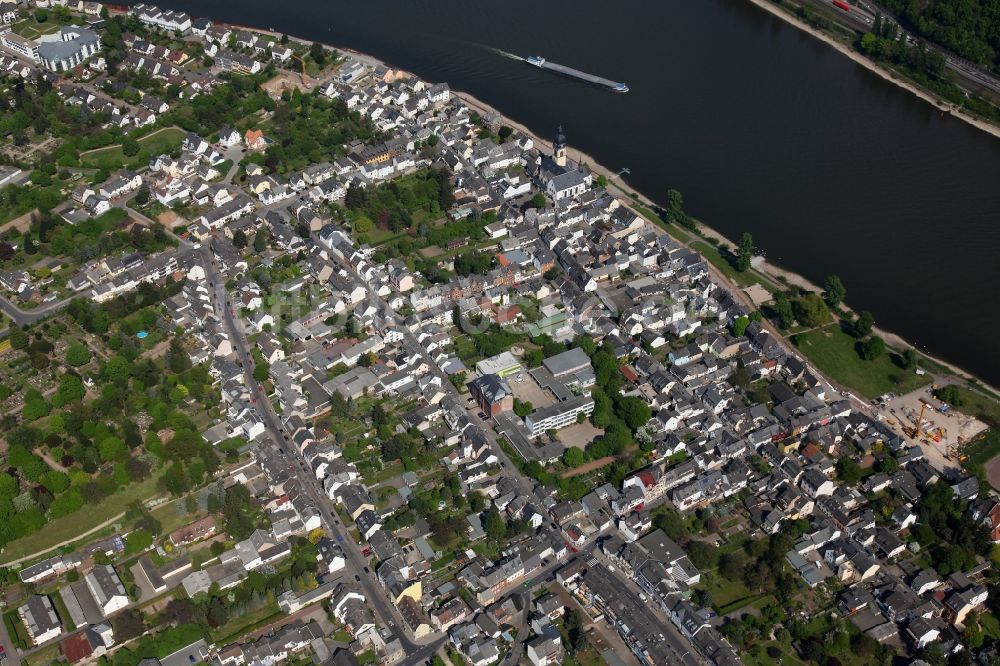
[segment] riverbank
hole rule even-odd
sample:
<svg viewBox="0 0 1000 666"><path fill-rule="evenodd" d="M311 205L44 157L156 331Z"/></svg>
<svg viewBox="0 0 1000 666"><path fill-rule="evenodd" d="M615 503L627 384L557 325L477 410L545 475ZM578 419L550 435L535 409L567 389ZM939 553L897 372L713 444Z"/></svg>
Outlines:
<svg viewBox="0 0 1000 666"><path fill-rule="evenodd" d="M823 42L883 79L909 92L943 112L953 116L995 137L1000 139L1000 127L976 117L949 103L941 100L929 92L908 81L900 78L893 72L881 64L868 58L834 39L827 34L815 28L769 0L748 0L753 4Z"/></svg>
<svg viewBox="0 0 1000 666"><path fill-rule="evenodd" d="M637 191L619 176L618 172L603 165L592 156L576 148L569 147L567 152L570 159L586 166L595 174L604 176L608 181L609 187L627 206L636 204L655 211L659 207L653 200ZM943 110L949 110L936 102L932 97L913 86L894 78L874 63L866 62L865 58L776 8L768 5L767 0L752 0L758 5L826 42L852 59L890 81L905 88L919 97ZM511 119L497 109L469 93L453 89L453 94L482 115L497 114L505 124L529 136L542 149L551 150L551 141L541 137L523 124ZM822 292L821 288L800 275L787 270L761 257L756 257L753 264L756 272L780 287L781 283L797 286L811 291ZM370 66L385 66L410 76L417 76L381 59L352 49L328 44L323 45ZM957 366L920 350L922 355L935 364L948 370L953 376L985 387L995 392L1000 393ZM733 247L736 243L717 231L699 222L698 237L690 240L714 241ZM899 349L915 347L900 336L876 327L876 332L892 347ZM718 270L714 270L721 282L745 300L750 301L743 286L736 284ZM282 34L275 31L243 26L248 29L269 34L278 39ZM312 42L300 38L289 36L295 42L307 45ZM657 222L640 210L636 211L652 223ZM990 127L980 122L983 130L990 131ZM975 125L975 118L962 118ZM690 241L678 238L684 244L690 246ZM687 230L677 228L686 236ZM1000 129L995 135L1000 137Z"/></svg>
<svg viewBox="0 0 1000 666"><path fill-rule="evenodd" d="M655 210L659 205L642 193L629 188L619 174L596 161L592 156L568 145L567 154L570 159L588 167L592 172L608 179L609 188L617 192L625 205L637 200L641 205ZM994 393L1000 394L999 390L955 365L921 350L897 334L877 326L872 330L886 341L888 346L901 350L912 347L933 363L948 369L958 379L979 385ZM757 271L777 284L785 284L821 294L823 289L802 276L783 268L761 256L756 256L752 264ZM552 144L522 124L508 118L492 106L463 91L453 91L453 93L482 115L494 113L500 116L505 124L529 136L535 144L551 151ZM697 237L716 241L721 245L736 246L735 242L698 220ZM728 280L731 288L743 293L744 289ZM855 313L848 307L842 306L847 314ZM677 238L684 245L690 247L690 243Z"/></svg>

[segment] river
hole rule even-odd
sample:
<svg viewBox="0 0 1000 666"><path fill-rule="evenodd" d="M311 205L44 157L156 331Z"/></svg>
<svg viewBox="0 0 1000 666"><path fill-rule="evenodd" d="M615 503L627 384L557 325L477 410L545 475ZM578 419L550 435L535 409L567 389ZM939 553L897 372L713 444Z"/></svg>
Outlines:
<svg viewBox="0 0 1000 666"><path fill-rule="evenodd" d="M879 325L999 386L1000 362L995 336L1000 329L1000 299L992 292L1000 283L1000 141L935 109L745 0L621 0L617 4L590 0L510 0L502 4L446 0L213 0L162 0L159 5L221 20L268 28L369 53L431 81L447 81L548 137L561 122L570 142L611 169L630 168L629 184L656 201L671 187L682 191L689 212L732 239L749 230L766 258L819 284L832 272L842 276L852 308L872 311ZM543 72L497 52L532 54L629 84L632 92L623 95Z"/></svg>

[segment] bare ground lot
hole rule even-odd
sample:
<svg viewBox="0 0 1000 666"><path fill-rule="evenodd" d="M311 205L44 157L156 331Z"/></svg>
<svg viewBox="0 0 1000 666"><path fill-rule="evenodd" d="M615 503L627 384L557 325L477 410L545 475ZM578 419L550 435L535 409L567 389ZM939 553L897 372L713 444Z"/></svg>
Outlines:
<svg viewBox="0 0 1000 666"><path fill-rule="evenodd" d="M994 488L1000 488L1000 456L996 456L987 462L984 467L989 484Z"/></svg>
<svg viewBox="0 0 1000 666"><path fill-rule="evenodd" d="M603 434L603 430L594 426L588 421L568 426L557 431L557 439L566 447L583 448L597 437Z"/></svg>
<svg viewBox="0 0 1000 666"><path fill-rule="evenodd" d="M946 458L950 449L957 449L986 430L987 424L975 418L952 409L942 413L932 407L940 402L933 399L927 389L923 388L891 400L886 407L879 409L879 413L888 424L900 432L914 427L921 412L922 398L930 403L923 411L921 436L918 441L907 436L908 440L919 445L932 466L938 469L958 467L960 461ZM1000 482L1000 461L993 459L987 466L987 470L995 469L998 476L996 480Z"/></svg>

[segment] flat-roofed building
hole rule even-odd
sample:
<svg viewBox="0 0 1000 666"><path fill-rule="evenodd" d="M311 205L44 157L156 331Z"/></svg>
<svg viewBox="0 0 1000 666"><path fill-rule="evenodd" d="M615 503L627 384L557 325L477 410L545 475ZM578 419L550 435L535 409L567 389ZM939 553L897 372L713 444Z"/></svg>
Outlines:
<svg viewBox="0 0 1000 666"><path fill-rule="evenodd" d="M522 367L519 361L508 351L504 351L497 355L477 362L476 367L477 373L481 375L494 374L504 378L518 373L522 371Z"/></svg>
<svg viewBox="0 0 1000 666"><path fill-rule="evenodd" d="M532 436L538 436L550 430L556 430L577 423L579 414L590 415L593 411L595 402L590 395L579 395L558 403L540 408L523 418L525 426Z"/></svg>
<svg viewBox="0 0 1000 666"><path fill-rule="evenodd" d="M590 359L582 349L577 347L548 358L543 361L543 365L555 378L560 380L568 386L575 386L585 387L593 385L595 381L595 377Z"/></svg>

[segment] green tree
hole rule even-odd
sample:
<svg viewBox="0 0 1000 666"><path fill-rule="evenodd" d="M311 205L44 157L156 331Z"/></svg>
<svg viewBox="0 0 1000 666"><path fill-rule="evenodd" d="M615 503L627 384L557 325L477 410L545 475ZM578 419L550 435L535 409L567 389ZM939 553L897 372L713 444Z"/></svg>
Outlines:
<svg viewBox="0 0 1000 666"><path fill-rule="evenodd" d="M262 382L268 379L269 373L269 369L266 363L257 363L254 368L252 375L256 382Z"/></svg>
<svg viewBox="0 0 1000 666"><path fill-rule="evenodd" d="M562 458L562 462L569 467L574 468L581 466L586 462L586 456L583 450L575 447L569 447L564 452Z"/></svg>
<svg viewBox="0 0 1000 666"><path fill-rule="evenodd" d="M253 246L255 252L260 253L265 251L267 247L267 232L263 229L259 229L254 237Z"/></svg>
<svg viewBox="0 0 1000 666"><path fill-rule="evenodd" d="M538 367L542 364L544 357L541 349L529 349L524 352L523 359L528 368L533 368Z"/></svg>
<svg viewBox="0 0 1000 666"><path fill-rule="evenodd" d="M647 423L652 416L651 409L646 401L637 397L631 396L625 396L618 399L616 411L620 418L634 431Z"/></svg>
<svg viewBox="0 0 1000 666"><path fill-rule="evenodd" d="M182 340L180 336L176 335L170 340L167 355L168 368L175 374L180 374L190 369L191 365L190 357L184 349Z"/></svg>
<svg viewBox="0 0 1000 666"><path fill-rule="evenodd" d="M67 490L70 485L70 480L68 475L62 472L55 470L50 470L43 475L41 484L54 494L58 494Z"/></svg>
<svg viewBox="0 0 1000 666"><path fill-rule="evenodd" d="M237 229L233 234L232 242L235 247L239 249L244 249L247 245L247 238L245 232L241 229Z"/></svg>
<svg viewBox="0 0 1000 666"><path fill-rule="evenodd" d="M750 323L749 317L745 316L741 316L733 320L733 335L736 337L743 337L746 333L746 331Z"/></svg>
<svg viewBox="0 0 1000 666"><path fill-rule="evenodd" d="M30 339L26 331L20 327L13 325L9 328L9 337L12 349L23 350L29 346Z"/></svg>
<svg viewBox="0 0 1000 666"><path fill-rule="evenodd" d="M99 445L99 451L102 462L109 462L123 458L127 454L128 449L123 440L117 437L110 437L101 441Z"/></svg>
<svg viewBox="0 0 1000 666"><path fill-rule="evenodd" d="M839 276L835 275L831 275L826 278L824 285L823 297L825 301L830 308L836 308L839 304L843 302L846 297L846 290Z"/></svg>
<svg viewBox="0 0 1000 666"><path fill-rule="evenodd" d="M775 294L774 303L774 311L777 318L777 322L780 327L784 329L790 328L793 323L795 318L791 302L784 292L779 292Z"/></svg>
<svg viewBox="0 0 1000 666"><path fill-rule="evenodd" d="M122 150L125 156L130 157L136 156L140 150L140 144L135 138L130 135L126 135L122 142Z"/></svg>
<svg viewBox="0 0 1000 666"><path fill-rule="evenodd" d="M919 359L917 352L912 348L907 348L902 353L900 359L900 363L903 369L910 370L914 369L917 367Z"/></svg>
<svg viewBox="0 0 1000 666"><path fill-rule="evenodd" d="M34 421L46 416L50 413L51 407L41 394L33 389L25 393L25 402L22 411L22 417L25 421L30 422Z"/></svg>
<svg viewBox="0 0 1000 666"><path fill-rule="evenodd" d="M530 203L533 208L544 208L546 204L546 199L545 195L541 192L536 192L533 196Z"/></svg>
<svg viewBox="0 0 1000 666"><path fill-rule="evenodd" d="M871 334L874 326L874 318L870 311L863 311L853 323L852 327L855 337L862 338Z"/></svg>
<svg viewBox="0 0 1000 666"><path fill-rule="evenodd" d="M310 56L314 62L316 62L321 68L326 64L326 52L322 45L318 42L313 42L310 48Z"/></svg>
<svg viewBox="0 0 1000 666"><path fill-rule="evenodd" d="M857 462L852 458L848 457L842 457L837 462L836 467L839 480L845 484L852 485L856 483L860 480L862 473L861 469Z"/></svg>
<svg viewBox="0 0 1000 666"><path fill-rule="evenodd" d="M53 405L59 407L83 398L85 394L85 389L81 380L77 375L69 374L65 374L60 378L57 391L53 400Z"/></svg>
<svg viewBox="0 0 1000 666"><path fill-rule="evenodd" d="M587 644L586 635L583 628L583 620L579 611L574 608L568 608L564 616L564 627L567 633L568 643L567 648L570 653L574 654L585 649Z"/></svg>
<svg viewBox="0 0 1000 666"><path fill-rule="evenodd" d="M955 385L949 384L934 391L934 395L941 401L953 406L961 406L963 402L960 391L958 389Z"/></svg>
<svg viewBox="0 0 1000 666"><path fill-rule="evenodd" d="M736 266L737 270L744 272L750 269L754 246L752 235L748 232L744 232L740 239L736 255Z"/></svg>
<svg viewBox="0 0 1000 666"><path fill-rule="evenodd" d="M163 484L167 491L176 496L182 495L190 489L190 480L182 464L174 462L167 469L163 477Z"/></svg>
<svg viewBox="0 0 1000 666"><path fill-rule="evenodd" d="M140 186L135 196L135 202L140 206L146 205L150 199L151 193L149 185L144 181Z"/></svg>
<svg viewBox="0 0 1000 666"><path fill-rule="evenodd" d="M479 513L483 511L486 505L486 500L482 493L475 491L471 491L468 496L469 510L474 513Z"/></svg>
<svg viewBox="0 0 1000 666"><path fill-rule="evenodd" d="M489 538L496 542L503 541L507 535L507 524L497 510L490 510L485 515L483 521L483 527L485 532Z"/></svg>
<svg viewBox="0 0 1000 666"><path fill-rule="evenodd" d="M88 363L91 359L91 353L88 347L81 343L77 342L70 345L67 349L65 355L65 359L67 364L74 367L79 367Z"/></svg>
<svg viewBox="0 0 1000 666"><path fill-rule="evenodd" d="M677 189L668 189L666 195L666 200L665 211L668 221L675 222L679 222L684 214L683 208L684 204L683 195Z"/></svg>
<svg viewBox="0 0 1000 666"><path fill-rule="evenodd" d="M863 341L859 345L859 354L862 359L870 361L880 357L884 354L886 350L884 341L879 336L873 336Z"/></svg>
<svg viewBox="0 0 1000 666"><path fill-rule="evenodd" d="M802 325L813 327L821 326L829 322L830 316L828 306L821 297L814 293L807 293L795 301L793 307L795 317Z"/></svg>

